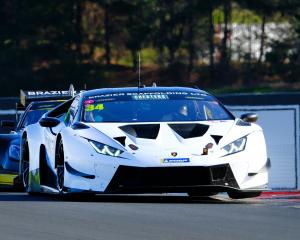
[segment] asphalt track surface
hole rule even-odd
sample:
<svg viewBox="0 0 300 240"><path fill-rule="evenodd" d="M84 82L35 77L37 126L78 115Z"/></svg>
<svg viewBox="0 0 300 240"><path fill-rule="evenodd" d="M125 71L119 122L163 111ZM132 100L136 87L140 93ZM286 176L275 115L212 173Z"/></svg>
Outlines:
<svg viewBox="0 0 300 240"><path fill-rule="evenodd" d="M119 239L126 240L160 239L165 240L184 239L227 240L240 239L244 240L271 239L286 240L299 239L300 233L300 198L296 197L281 198L271 197L242 200L229 200L226 195L219 195L213 198L191 198L181 195L150 195L142 196L138 195L130 196L92 196L78 197L74 196L63 199L53 196L30 196L24 193L0 192L0 240L41 240L60 239L85 240L96 239L115 240Z"/></svg>

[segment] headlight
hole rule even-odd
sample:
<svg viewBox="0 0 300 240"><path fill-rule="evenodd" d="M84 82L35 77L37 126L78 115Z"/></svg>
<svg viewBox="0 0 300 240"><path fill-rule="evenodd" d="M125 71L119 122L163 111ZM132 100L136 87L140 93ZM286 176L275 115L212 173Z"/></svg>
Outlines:
<svg viewBox="0 0 300 240"><path fill-rule="evenodd" d="M245 149L247 138L245 137L241 137L243 138L238 139L231 143L223 147L222 150L224 152L224 156L237 153L243 151Z"/></svg>
<svg viewBox="0 0 300 240"><path fill-rule="evenodd" d="M109 146L105 144L90 140L88 140L91 145L95 150L97 152L101 154L110 156L114 157L118 157L124 152L116 148Z"/></svg>
<svg viewBox="0 0 300 240"><path fill-rule="evenodd" d="M9 157L17 160L20 160L20 147L17 145L11 145L9 148Z"/></svg>

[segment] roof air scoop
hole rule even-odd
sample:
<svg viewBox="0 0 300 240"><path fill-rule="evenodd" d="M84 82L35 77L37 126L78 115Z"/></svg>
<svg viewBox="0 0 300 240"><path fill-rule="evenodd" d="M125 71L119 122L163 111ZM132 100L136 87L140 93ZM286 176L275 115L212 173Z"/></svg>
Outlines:
<svg viewBox="0 0 300 240"><path fill-rule="evenodd" d="M185 139L190 138L200 137L204 135L207 131L209 128L209 126L208 125L200 124L169 124L170 128L183 138Z"/></svg>
<svg viewBox="0 0 300 240"><path fill-rule="evenodd" d="M121 126L120 129L126 133L137 138L152 139L156 139L158 135L160 128L160 124L137 124L135 125L129 125Z"/></svg>

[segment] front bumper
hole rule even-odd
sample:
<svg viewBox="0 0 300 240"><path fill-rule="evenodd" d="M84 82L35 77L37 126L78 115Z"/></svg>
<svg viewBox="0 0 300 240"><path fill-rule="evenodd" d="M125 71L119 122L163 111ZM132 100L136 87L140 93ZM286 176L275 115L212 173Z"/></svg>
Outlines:
<svg viewBox="0 0 300 240"><path fill-rule="evenodd" d="M12 173L8 173L0 172L0 186L14 186L15 179L18 177L18 174Z"/></svg>
<svg viewBox="0 0 300 240"><path fill-rule="evenodd" d="M224 165L219 165L207 167L200 166L178 167L141 167L119 166L115 174L110 183L106 188L105 193L153 193L182 192L186 192L204 189L209 189L219 191L226 191L226 189L233 189L240 190L229 164L222 164Z"/></svg>

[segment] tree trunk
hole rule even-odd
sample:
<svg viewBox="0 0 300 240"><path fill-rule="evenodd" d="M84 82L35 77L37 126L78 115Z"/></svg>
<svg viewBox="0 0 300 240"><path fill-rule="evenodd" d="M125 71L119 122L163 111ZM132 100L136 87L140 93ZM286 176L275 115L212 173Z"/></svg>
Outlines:
<svg viewBox="0 0 300 240"><path fill-rule="evenodd" d="M132 61L133 71L136 72L137 72L138 68L138 61L137 50L135 49L131 49Z"/></svg>
<svg viewBox="0 0 300 240"><path fill-rule="evenodd" d="M230 20L231 8L231 0L224 0L224 6L223 4L224 10L223 8L224 14L224 28L222 41L221 46L221 51L220 49L221 54L220 65L219 63L217 74L218 82L224 84L230 84L229 60L227 42L228 44L229 30L228 25Z"/></svg>
<svg viewBox="0 0 300 240"><path fill-rule="evenodd" d="M168 38L167 43L167 47L169 51L169 65L171 65L175 62L175 58L176 46L175 48L176 37L174 32L176 32L175 30L176 24L174 19L175 11L175 3L174 1L170 1L169 10L170 17L169 24L169 29L168 29L170 37Z"/></svg>
<svg viewBox="0 0 300 240"><path fill-rule="evenodd" d="M80 0L76 0L74 3L74 9L75 15L74 19L75 27L75 35L76 53L77 57L79 61L82 59L81 53L82 35L82 29L81 25L82 19L82 5Z"/></svg>
<svg viewBox="0 0 300 240"><path fill-rule="evenodd" d="M210 75L211 81L214 81L214 48L215 50L214 41L214 31L213 14L213 7L211 3L209 11L209 59Z"/></svg>
<svg viewBox="0 0 300 240"><path fill-rule="evenodd" d="M104 24L105 34L104 38L105 44L104 42L105 52L105 60L107 65L110 65L111 63L111 54L110 37L110 21L109 12L109 8L108 4L105 5L104 14Z"/></svg>
<svg viewBox="0 0 300 240"><path fill-rule="evenodd" d="M192 80L191 79L191 74L193 70L194 66L195 52L194 39L195 35L194 22L195 22L193 18L190 17L189 20L189 24L188 22L189 27L188 38L188 47L189 55L188 72L188 81Z"/></svg>
<svg viewBox="0 0 300 240"><path fill-rule="evenodd" d="M260 47L260 53L258 61L259 65L262 61L262 59L264 55L264 51L265 39L265 28L266 20L266 16L264 13L262 17L261 32Z"/></svg>
<svg viewBox="0 0 300 240"><path fill-rule="evenodd" d="M175 60L175 49L173 45L174 44L170 44L166 47L168 47L169 53L169 65L170 65L174 64Z"/></svg>
<svg viewBox="0 0 300 240"><path fill-rule="evenodd" d="M157 62L160 67L165 66L164 57L164 52L163 47L161 43L159 43L158 49L158 53Z"/></svg>
<svg viewBox="0 0 300 240"><path fill-rule="evenodd" d="M230 20L231 8L231 0L225 0L224 3L224 29L221 50L221 64L225 66L227 66L229 61L228 58L228 52L227 45L229 34L228 24Z"/></svg>
<svg viewBox="0 0 300 240"><path fill-rule="evenodd" d="M245 80L244 85L247 87L251 87L252 83L253 74L252 71L252 25L248 25L248 35L249 33L248 41L249 45L248 46L248 52L246 60L246 74L244 78Z"/></svg>

